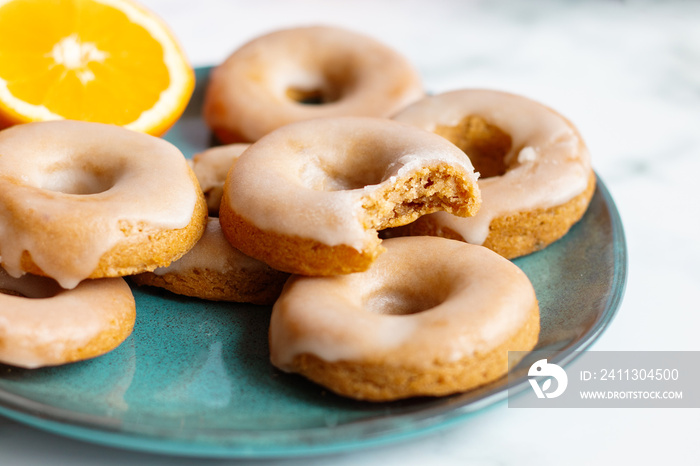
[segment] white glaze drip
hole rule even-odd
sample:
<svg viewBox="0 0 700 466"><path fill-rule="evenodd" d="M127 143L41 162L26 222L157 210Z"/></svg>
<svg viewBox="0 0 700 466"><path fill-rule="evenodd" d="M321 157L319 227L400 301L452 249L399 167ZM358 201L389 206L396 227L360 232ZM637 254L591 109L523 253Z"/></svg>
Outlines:
<svg viewBox="0 0 700 466"><path fill-rule="evenodd" d="M161 139L109 125L70 121L55 121L17 126L0 132L0 249L2 264L11 276L22 276L21 256L25 250L46 274L54 278L65 288L73 288L94 271L101 257L125 237L124 227L141 228L176 229L186 227L191 220L197 197L197 187L191 180L185 159L178 149Z"/></svg>
<svg viewBox="0 0 700 466"><path fill-rule="evenodd" d="M455 126L466 116L475 115L481 117L510 135L512 139L511 153L506 156L506 160L516 158L517 162L503 175L479 180L483 203L478 213L474 217L462 218L441 212L430 214L437 225L449 228L458 233L468 242L482 245L489 233L489 226L492 220L503 215L559 205L571 200L585 190L591 173L590 155L576 129L562 116L543 105L523 97L498 91L480 90L461 90L428 97L408 107L396 116L395 120L413 125L432 132L438 126Z"/></svg>

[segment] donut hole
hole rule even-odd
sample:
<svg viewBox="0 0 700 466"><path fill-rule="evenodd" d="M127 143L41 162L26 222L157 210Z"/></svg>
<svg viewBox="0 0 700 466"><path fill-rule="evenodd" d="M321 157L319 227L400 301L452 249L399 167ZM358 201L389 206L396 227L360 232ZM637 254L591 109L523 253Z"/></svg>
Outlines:
<svg viewBox="0 0 700 466"><path fill-rule="evenodd" d="M89 195L101 193L107 191L115 185L117 177L115 171L108 171L102 167L97 167L93 165L79 166L72 166L61 165L50 167L44 171L41 183L40 188L50 191L74 195Z"/></svg>
<svg viewBox="0 0 700 466"><path fill-rule="evenodd" d="M337 58L330 57L324 65L315 69L310 65L311 72L304 70L297 70L296 77L291 79L291 83L286 87L285 94L290 100L303 105L321 105L330 104L340 100L356 83L356 73L351 65L352 59L344 60Z"/></svg>
<svg viewBox="0 0 700 466"><path fill-rule="evenodd" d="M209 217L213 217L218 218L220 210L221 200L223 196L223 186L216 186L204 192L204 194L207 204Z"/></svg>
<svg viewBox="0 0 700 466"><path fill-rule="evenodd" d="M62 289L57 282L49 278L32 275L25 275L19 278L14 278L7 274L4 270L0 269L0 294L8 295L32 299L41 299L50 298L57 295Z"/></svg>
<svg viewBox="0 0 700 466"><path fill-rule="evenodd" d="M468 155L476 171L480 173L480 179L504 175L510 169L513 162L509 157L512 147L512 137L497 126L491 124L482 117L474 115L465 116L456 126L437 126L433 132L447 139Z"/></svg>
<svg viewBox="0 0 700 466"><path fill-rule="evenodd" d="M288 98L298 103L306 105L319 105L331 102L332 101L337 100L337 98L332 99L330 96L321 89L305 89L293 87L290 87L285 91Z"/></svg>
<svg viewBox="0 0 700 466"><path fill-rule="evenodd" d="M323 105L332 103L341 99L345 86L345 82L336 78L326 75L322 72L316 76L299 79L298 83L289 85L286 89L286 97L299 104L306 105Z"/></svg>
<svg viewBox="0 0 700 466"><path fill-rule="evenodd" d="M402 316L415 314L427 311L439 305L444 301L444 297L440 294L430 290L426 290L421 287L413 288L406 286L372 291L363 297L363 308L370 312L383 315Z"/></svg>

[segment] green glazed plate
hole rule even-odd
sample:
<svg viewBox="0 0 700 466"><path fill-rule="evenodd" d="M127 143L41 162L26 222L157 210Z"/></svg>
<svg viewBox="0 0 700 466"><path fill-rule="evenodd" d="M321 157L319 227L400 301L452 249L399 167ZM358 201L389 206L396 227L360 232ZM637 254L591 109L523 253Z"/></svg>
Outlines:
<svg viewBox="0 0 700 466"><path fill-rule="evenodd" d="M298 376L281 373L268 362L267 330L271 308L252 305L209 302L177 296L157 289L135 288L137 320L134 332L117 350L99 358L62 367L26 370L0 365L0 414L41 429L90 442L143 451L215 457L278 457L338 452L401 440L461 421L467 421L471 414L507 397L508 385L505 378L470 392L442 398L424 398L377 404L343 399ZM573 352L588 347L610 323L622 299L626 277L627 255L620 217L601 179L585 217L561 240L542 251L514 261L532 280L540 302L542 329L538 349L552 351L554 361L564 365L573 358ZM210 145L211 137L200 117L203 89L210 69L197 69L197 90L183 117L166 136L188 156ZM522 377L510 389L516 390L528 385Z"/></svg>

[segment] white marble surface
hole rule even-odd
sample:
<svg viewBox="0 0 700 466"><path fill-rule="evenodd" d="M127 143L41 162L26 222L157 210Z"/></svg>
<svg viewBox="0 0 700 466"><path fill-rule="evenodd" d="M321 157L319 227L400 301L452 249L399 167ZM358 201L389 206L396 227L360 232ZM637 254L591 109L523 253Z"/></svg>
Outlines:
<svg viewBox="0 0 700 466"><path fill-rule="evenodd" d="M700 214L697 176L700 169L700 3L682 2L464 1L460 0L360 1L319 0L285 1L142 0L174 28L194 66L218 63L241 43L274 28L314 23L336 24L364 32L395 47L409 57L423 75L428 90L436 92L463 87L485 87L517 92L548 104L569 117L580 129L592 152L594 167L611 191L623 218L630 254L627 290L619 315L592 350L699 350L700 308L697 301L700 278ZM697 410L634 409L562 410L518 410L499 404L458 425L412 441L354 453L310 459L263 461L255 464L421 465L696 464L700 461L700 420ZM239 464L233 460L208 460L167 457L112 449L58 437L0 418L0 465L218 465Z"/></svg>

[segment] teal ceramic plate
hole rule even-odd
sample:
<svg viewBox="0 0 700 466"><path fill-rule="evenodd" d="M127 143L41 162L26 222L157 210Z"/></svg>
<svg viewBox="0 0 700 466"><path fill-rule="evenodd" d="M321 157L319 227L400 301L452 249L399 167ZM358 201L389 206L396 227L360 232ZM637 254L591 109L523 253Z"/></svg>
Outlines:
<svg viewBox="0 0 700 466"><path fill-rule="evenodd" d="M469 393L435 399L419 399L377 404L353 401L334 395L300 377L279 372L268 363L267 333L270 311L267 307L209 302L185 298L154 289L134 289L138 316L133 335L115 351L96 359L62 367L26 370L0 365L0 414L61 435L124 448L184 455L231 457L263 457L319 454L353 449L404 439L468 418L470 414L506 397L508 387L505 378ZM584 349L596 339L611 320L620 303L625 285L627 255L621 222L613 201L601 180L588 212L566 237L542 251L515 261L533 281L541 307L542 331L538 348L552 351L554 362L567 363L574 350ZM203 88L209 69L197 70L198 88L182 120L165 136L189 156L210 144L210 136L200 117ZM511 387L523 387L528 384L522 379Z"/></svg>

